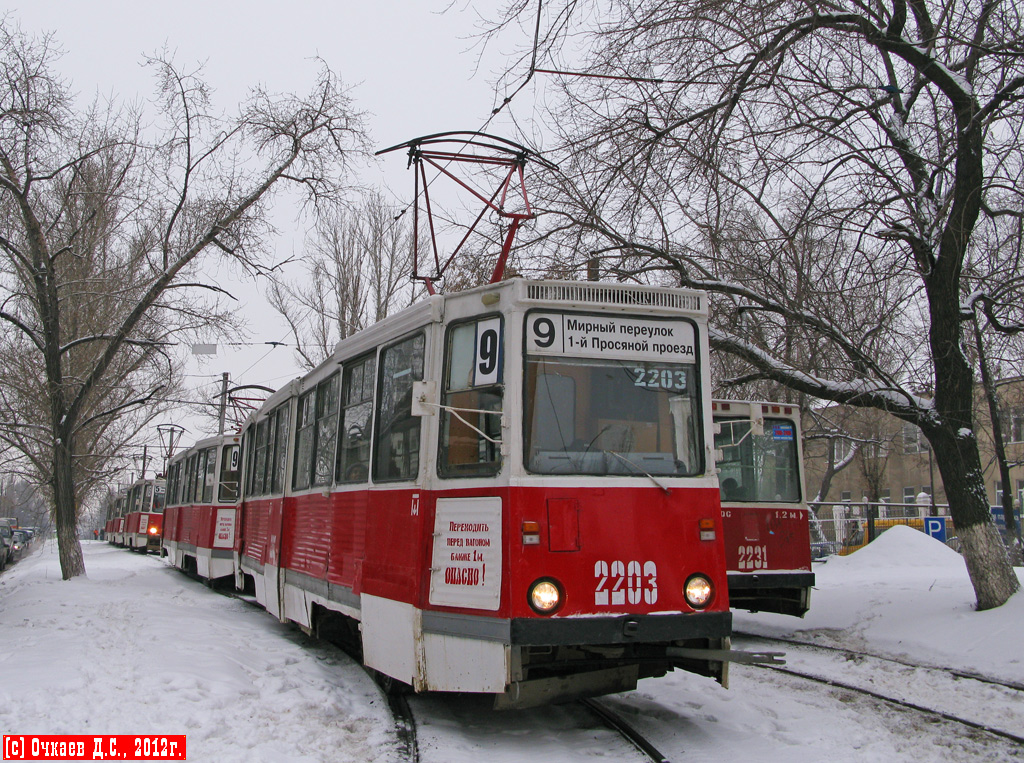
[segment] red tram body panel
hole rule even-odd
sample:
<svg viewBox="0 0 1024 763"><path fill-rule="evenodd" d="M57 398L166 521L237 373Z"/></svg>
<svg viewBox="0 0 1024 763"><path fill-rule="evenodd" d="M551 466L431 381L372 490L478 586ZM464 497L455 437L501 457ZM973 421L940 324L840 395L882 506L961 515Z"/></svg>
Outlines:
<svg viewBox="0 0 1024 763"><path fill-rule="evenodd" d="M434 296L345 340L321 366L272 395L243 428L243 495L234 550L236 586L250 588L269 612L314 632L346 633L357 640L366 666L416 689L492 693L500 707L635 688L637 679L681 668L726 681L731 624L723 522L713 456L706 302L701 292L629 285L511 280L448 296Z"/></svg>
<svg viewBox="0 0 1024 763"><path fill-rule="evenodd" d="M734 608L802 616L809 607L814 575L811 569L810 518L804 495L799 409L792 405L762 402L717 400L713 402L726 559L730 600Z"/></svg>

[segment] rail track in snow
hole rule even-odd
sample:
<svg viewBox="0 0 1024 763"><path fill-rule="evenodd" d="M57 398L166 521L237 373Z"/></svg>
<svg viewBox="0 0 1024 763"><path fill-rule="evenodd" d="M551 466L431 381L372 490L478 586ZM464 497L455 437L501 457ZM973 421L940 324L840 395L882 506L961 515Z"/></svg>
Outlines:
<svg viewBox="0 0 1024 763"><path fill-rule="evenodd" d="M472 695L447 694L427 695L396 695L385 692L395 721L394 725L398 741L399 760L403 763L414 763L446 759L445 749L440 749L435 757L430 752L438 743L429 741L423 745L427 751L421 753L420 729L425 729L428 736L433 725L445 727L447 735L451 734L453 715L456 727L467 730L467 744L474 746L479 743L476 738L489 739L508 732L521 720L525 721L527 732L537 736L536 747L528 754L541 760L551 758L565 758L567 746L571 750L573 734L589 735L595 730L595 718L603 729L613 731L623 744L623 753L619 760L635 759L660 763L669 763L670 759L658 750L653 743L616 711L600 700L586 699L552 707L552 712L558 716L546 729L541 727L536 718L528 715L531 711L491 711L489 702ZM555 740L551 745L560 749L552 750L544 737L549 735ZM523 731L513 731L513 736L522 737ZM486 748L481 748L480 755L486 754Z"/></svg>
<svg viewBox="0 0 1024 763"><path fill-rule="evenodd" d="M743 643L746 648L756 648L757 643L784 644L788 646L786 666L756 665L758 669L770 670L871 697L889 704L921 713L1024 745L1024 686L1014 681L1004 681L960 670L915 663L909 660L873 654L842 647L815 644L797 640L734 632L734 643Z"/></svg>

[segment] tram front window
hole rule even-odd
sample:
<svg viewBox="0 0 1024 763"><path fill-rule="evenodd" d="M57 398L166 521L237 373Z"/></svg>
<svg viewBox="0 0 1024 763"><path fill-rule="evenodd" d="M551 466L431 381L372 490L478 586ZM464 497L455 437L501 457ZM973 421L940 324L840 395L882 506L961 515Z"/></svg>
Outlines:
<svg viewBox="0 0 1024 763"><path fill-rule="evenodd" d="M441 414L441 444L438 470L444 477L465 477L495 475L501 468L500 437L503 398L502 319L496 315L468 321L451 326L448 331L444 393Z"/></svg>
<svg viewBox="0 0 1024 763"><path fill-rule="evenodd" d="M716 418L720 431L715 437L715 447L723 456L718 463L722 501L727 502L796 502L800 500L800 483L795 425L791 420L766 418L764 422L764 433L759 435L752 432L749 419Z"/></svg>
<svg viewBox="0 0 1024 763"><path fill-rule="evenodd" d="M691 476L702 473L701 422L696 366L690 364L644 361L528 356L526 361L525 418L525 457L529 472L555 474Z"/></svg>

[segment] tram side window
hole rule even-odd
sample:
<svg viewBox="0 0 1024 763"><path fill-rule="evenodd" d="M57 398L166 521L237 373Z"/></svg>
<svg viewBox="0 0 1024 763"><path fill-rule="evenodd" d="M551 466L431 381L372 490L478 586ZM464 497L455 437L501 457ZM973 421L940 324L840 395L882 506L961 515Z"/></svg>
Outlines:
<svg viewBox="0 0 1024 763"><path fill-rule="evenodd" d="M254 461L253 495L262 495L267 492L266 477L266 466L270 437L271 418L266 418L258 422L256 427Z"/></svg>
<svg viewBox="0 0 1024 763"><path fill-rule="evenodd" d="M337 424L339 397L339 374L334 375L317 385L316 398L316 422L314 438L313 476L312 485L317 486L329 485L333 477L335 458L335 445L337 437Z"/></svg>
<svg viewBox="0 0 1024 763"><path fill-rule="evenodd" d="M197 503L202 502L202 485L206 469L206 450L197 451L192 483L190 485L190 490L193 501Z"/></svg>
<svg viewBox="0 0 1024 763"><path fill-rule="evenodd" d="M340 483L357 483L367 481L370 456L370 435L372 420L372 404L374 385L374 357L372 354L346 364L343 377L342 394L342 409L340 414L336 471L336 481Z"/></svg>
<svg viewBox="0 0 1024 763"><path fill-rule="evenodd" d="M181 502L181 487L182 473L184 465L184 461L179 460L173 467L173 490L172 497L175 505L179 505Z"/></svg>
<svg viewBox="0 0 1024 763"><path fill-rule="evenodd" d="M203 486L202 502L210 505L213 501L214 491L214 487L216 480L216 447L206 448L206 468Z"/></svg>
<svg viewBox="0 0 1024 763"><path fill-rule="evenodd" d="M185 505L191 503L191 498L188 489L191 472L194 464L194 456L190 456L182 462L182 467L181 478L179 488L179 503Z"/></svg>
<svg viewBox="0 0 1024 763"><path fill-rule="evenodd" d="M200 499L200 494L198 490L198 486L205 467L203 463L203 454L201 450L192 456L192 469L188 486L189 498L190 503L198 503Z"/></svg>
<svg viewBox="0 0 1024 763"><path fill-rule="evenodd" d="M242 445L242 449L245 455L244 484L244 491L246 496L250 497L255 495L254 488L255 469L254 468L254 434L255 428L254 426L247 429L243 434Z"/></svg>
<svg viewBox="0 0 1024 763"><path fill-rule="evenodd" d="M502 322L500 316L450 326L447 339L447 361L443 405L462 410L441 409L439 470L443 477L494 475L501 469L500 449L503 369L502 364Z"/></svg>
<svg viewBox="0 0 1024 763"><path fill-rule="evenodd" d="M421 420L411 412L413 382L423 380L425 338L423 334L418 334L388 348L381 352L379 379L380 396L374 438L373 476L375 481L404 480L415 478L419 470Z"/></svg>
<svg viewBox="0 0 1024 763"><path fill-rule="evenodd" d="M169 465L167 475L167 505L170 506L176 505L177 501L176 495L177 485L178 463Z"/></svg>
<svg viewBox="0 0 1024 763"><path fill-rule="evenodd" d="M221 470L219 478L218 501L222 503L232 503L238 499L240 474L239 469L239 445L224 445L221 452Z"/></svg>
<svg viewBox="0 0 1024 763"><path fill-rule="evenodd" d="M270 464L272 471L272 477L270 481L270 488L273 493L280 493L284 492L287 461L287 448L289 440L290 420L290 409L287 403L278 408L272 415L274 423L274 430L272 458Z"/></svg>
<svg viewBox="0 0 1024 763"><path fill-rule="evenodd" d="M298 403L297 426L293 483L293 489L300 490L308 488L310 484L315 418L315 388L300 397Z"/></svg>

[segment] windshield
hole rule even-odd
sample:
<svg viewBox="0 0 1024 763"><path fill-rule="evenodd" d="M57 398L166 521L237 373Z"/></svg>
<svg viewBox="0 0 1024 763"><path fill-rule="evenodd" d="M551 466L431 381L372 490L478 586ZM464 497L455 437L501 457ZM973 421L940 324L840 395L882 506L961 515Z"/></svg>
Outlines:
<svg viewBox="0 0 1024 763"><path fill-rule="evenodd" d="M528 470L540 474L649 475L687 476L702 472L699 442L699 401L694 364L586 358L526 357L526 458Z"/></svg>
<svg viewBox="0 0 1024 763"><path fill-rule="evenodd" d="M749 419L716 418L721 430L715 437L715 446L722 456L718 463L722 502L796 502L800 500L800 482L795 425L793 421L779 418L765 418L763 435L752 433Z"/></svg>

